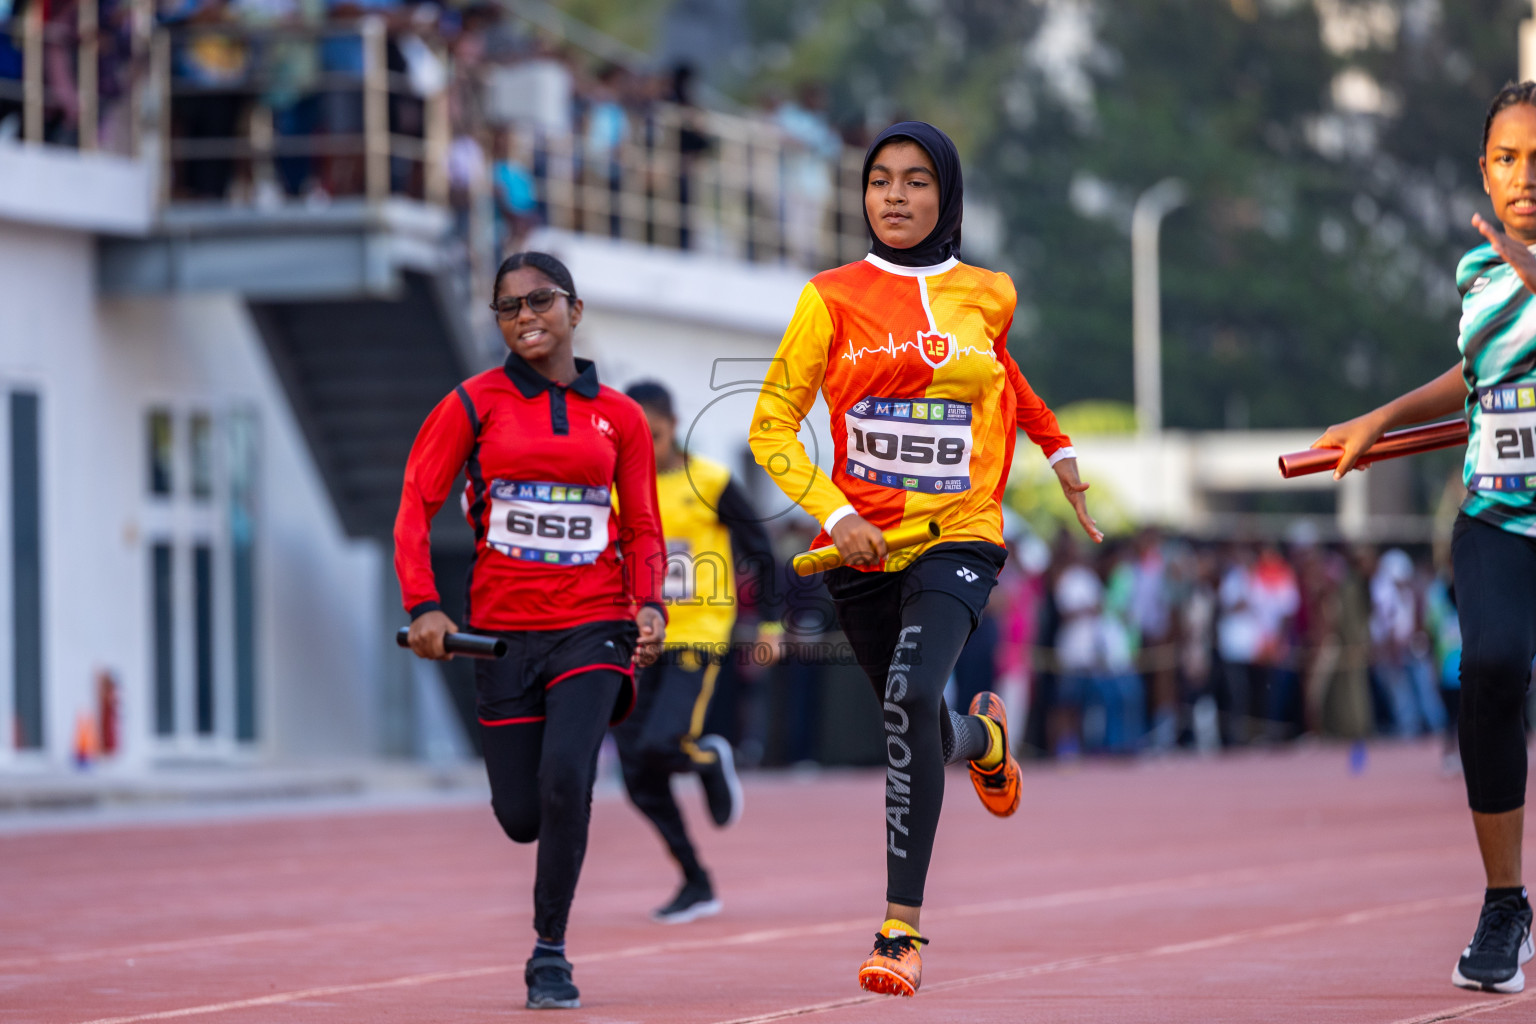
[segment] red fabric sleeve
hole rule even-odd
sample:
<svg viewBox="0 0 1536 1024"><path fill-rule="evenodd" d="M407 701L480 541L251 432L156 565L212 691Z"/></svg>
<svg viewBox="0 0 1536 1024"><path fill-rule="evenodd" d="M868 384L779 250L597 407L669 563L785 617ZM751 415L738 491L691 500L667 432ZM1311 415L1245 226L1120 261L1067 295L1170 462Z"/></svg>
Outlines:
<svg viewBox="0 0 1536 1024"><path fill-rule="evenodd" d="M1032 389L1006 347L1006 332L996 346L996 355L1003 365L1017 400L1016 425L1049 457L1060 449L1071 445L1071 439L1062 432L1056 417L1046 404Z"/></svg>
<svg viewBox="0 0 1536 1024"><path fill-rule="evenodd" d="M454 392L445 397L431 412L417 435L407 462L400 504L394 527L395 563L404 608L414 616L438 607L439 596L432 571L430 552L430 527L432 519L443 504L455 479L464 466L475 440L469 419L458 393Z"/></svg>
<svg viewBox="0 0 1536 1024"><path fill-rule="evenodd" d="M622 543L626 567L626 581L636 606L655 605L666 616L662 587L665 574L666 554L658 507L654 447L649 428L638 405L628 399L619 433L619 446L615 480L618 496L618 535Z"/></svg>

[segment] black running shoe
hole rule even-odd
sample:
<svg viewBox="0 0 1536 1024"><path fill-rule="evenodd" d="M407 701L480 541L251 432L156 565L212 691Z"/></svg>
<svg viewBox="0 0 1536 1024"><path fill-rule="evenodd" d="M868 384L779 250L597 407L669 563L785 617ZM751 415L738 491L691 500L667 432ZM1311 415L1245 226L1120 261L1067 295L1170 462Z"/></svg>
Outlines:
<svg viewBox="0 0 1536 1024"><path fill-rule="evenodd" d="M1484 903L1474 937L1461 956L1453 975L1453 983L1461 988L1502 993L1518 993L1523 990L1525 979L1520 966L1534 957L1531 931L1533 914L1530 902L1518 896L1507 896L1500 899Z"/></svg>
<svg viewBox="0 0 1536 1024"><path fill-rule="evenodd" d="M525 969L525 980L528 990L526 1008L533 1009L580 1008L579 992L572 979L572 964L562 957L554 955L544 955L529 959Z"/></svg>
<svg viewBox="0 0 1536 1024"><path fill-rule="evenodd" d="M666 905L654 911L651 916L657 922L667 924L681 924L719 913L723 906L715 896L708 876L693 880L685 880L673 899Z"/></svg>
<svg viewBox="0 0 1536 1024"><path fill-rule="evenodd" d="M727 827L737 822L740 818L743 806L743 793L734 765L733 753L729 744L723 737L714 734L701 737L697 742L699 749L715 751L716 757L714 762L696 766L705 791L709 811L714 822L719 827Z"/></svg>

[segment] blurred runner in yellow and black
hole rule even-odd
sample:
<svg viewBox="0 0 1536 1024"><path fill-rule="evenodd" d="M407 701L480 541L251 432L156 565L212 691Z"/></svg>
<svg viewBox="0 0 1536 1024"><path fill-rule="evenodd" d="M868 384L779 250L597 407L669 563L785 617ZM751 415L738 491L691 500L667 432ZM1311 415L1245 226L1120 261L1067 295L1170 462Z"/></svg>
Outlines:
<svg viewBox="0 0 1536 1024"><path fill-rule="evenodd" d="M774 562L770 541L750 502L725 467L698 455L685 455L675 440L677 424L670 392L657 382L640 382L627 389L627 395L642 407L652 431L658 470L657 495L668 555L663 595L669 611L668 643L660 659L640 674L636 710L614 731L629 799L651 820L684 874L681 886L671 902L652 913L662 923L681 923L720 912L721 903L689 837L671 790L671 775L695 771L702 782L712 820L721 828L734 823L742 812L742 795L729 743L719 735L700 735L737 615L736 570L755 580L760 641L776 653L781 630L777 621Z"/></svg>

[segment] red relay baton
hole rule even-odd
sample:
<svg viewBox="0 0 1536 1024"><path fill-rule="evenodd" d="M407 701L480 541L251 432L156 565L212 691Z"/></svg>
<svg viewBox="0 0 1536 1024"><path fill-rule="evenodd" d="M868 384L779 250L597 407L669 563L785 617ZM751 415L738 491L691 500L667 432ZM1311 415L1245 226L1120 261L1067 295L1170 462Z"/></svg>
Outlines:
<svg viewBox="0 0 1536 1024"><path fill-rule="evenodd" d="M1387 432L1357 459L1356 466L1363 466L1375 462L1465 444L1470 433L1465 420L1457 419ZM1281 455L1278 461L1280 473L1285 478L1332 471L1337 467L1343 449L1328 447L1308 449Z"/></svg>

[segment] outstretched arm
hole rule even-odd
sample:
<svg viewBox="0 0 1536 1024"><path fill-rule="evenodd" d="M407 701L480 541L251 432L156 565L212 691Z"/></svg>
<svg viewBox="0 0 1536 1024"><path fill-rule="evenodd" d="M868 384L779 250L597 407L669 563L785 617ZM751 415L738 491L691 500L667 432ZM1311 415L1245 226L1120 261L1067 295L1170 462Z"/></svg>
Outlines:
<svg viewBox="0 0 1536 1024"><path fill-rule="evenodd" d="M1007 349L1005 341L998 345L998 354L1016 398L1016 424L1041 450L1053 467L1064 459L1076 458L1070 438L1063 432L1056 417L1043 400L1034 391Z"/></svg>
<svg viewBox="0 0 1536 1024"><path fill-rule="evenodd" d="M1433 380L1359 417L1329 427L1310 447L1317 448L1339 448L1343 451L1333 477L1338 480L1355 465L1358 458L1386 432L1393 429L1461 411L1468 392L1459 362Z"/></svg>
<svg viewBox="0 0 1536 1024"><path fill-rule="evenodd" d="M1065 497L1072 506L1077 519L1084 532L1096 543L1101 543L1104 535L1087 511L1085 493L1091 485L1080 481L1075 451L1068 436L1063 433L1054 414L1045 403L1032 389L1003 343L999 347L999 356L1017 400L1016 425L1041 449L1057 476Z"/></svg>
<svg viewBox="0 0 1536 1024"><path fill-rule="evenodd" d="M1333 478L1337 481L1354 466L1359 456L1389 430L1461 411L1469 391L1459 362L1431 381L1361 416L1331 427L1312 444L1312 448L1329 447L1343 450ZM1536 293L1536 257L1528 247L1479 215L1474 214L1472 224L1532 293Z"/></svg>

